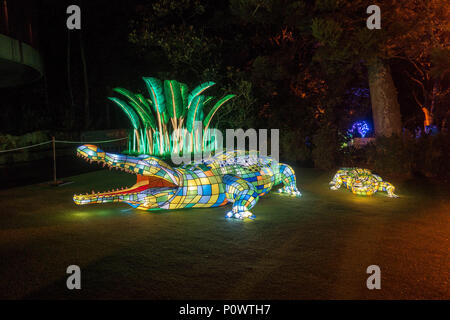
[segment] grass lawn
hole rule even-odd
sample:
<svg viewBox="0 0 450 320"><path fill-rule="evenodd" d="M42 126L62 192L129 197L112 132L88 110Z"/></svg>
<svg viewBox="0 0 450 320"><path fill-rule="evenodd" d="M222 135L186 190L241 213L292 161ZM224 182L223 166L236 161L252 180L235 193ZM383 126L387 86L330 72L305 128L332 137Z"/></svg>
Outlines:
<svg viewBox="0 0 450 320"><path fill-rule="evenodd" d="M450 257L450 204L448 187L423 181L391 181L397 188L398 199L390 199L384 193L365 198L355 196L345 189L330 191L327 185L333 174L307 169L297 169L298 185L304 196L298 199L272 194L261 199L253 210L257 220L243 222L223 219L228 207L151 212L135 210L125 204L78 206L72 202L72 194L91 190L102 191L115 187L132 185L134 177L124 173L105 170L69 177L73 184L57 187L40 184L0 190L0 298L101 298L201 299L449 299ZM66 290L66 267L73 264L80 265L82 272L82 290ZM366 285L366 268L373 263L381 268L381 290L367 290Z"/></svg>

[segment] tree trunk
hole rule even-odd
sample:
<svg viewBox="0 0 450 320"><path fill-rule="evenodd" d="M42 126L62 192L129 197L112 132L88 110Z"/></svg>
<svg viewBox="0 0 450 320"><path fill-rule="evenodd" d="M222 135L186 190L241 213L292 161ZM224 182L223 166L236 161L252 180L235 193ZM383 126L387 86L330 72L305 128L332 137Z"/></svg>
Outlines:
<svg viewBox="0 0 450 320"><path fill-rule="evenodd" d="M434 114L435 116L435 107L436 97L438 92L438 88L439 84L437 80L436 79L433 83L433 87L430 100L431 100L430 105L430 124L428 125L434 125L435 123Z"/></svg>
<svg viewBox="0 0 450 320"><path fill-rule="evenodd" d="M376 136L384 136L388 137L394 134L400 135L402 130L400 107L397 98L397 91L392 78L389 66L383 61L379 59L375 59L370 61L368 66L369 84L372 108L373 118Z"/></svg>
<svg viewBox="0 0 450 320"><path fill-rule="evenodd" d="M83 69L84 89L85 89L84 106L84 125L86 130L89 127L90 123L90 119L89 98L89 89L87 71L86 59L84 49L81 30L79 33L80 39L80 50Z"/></svg>

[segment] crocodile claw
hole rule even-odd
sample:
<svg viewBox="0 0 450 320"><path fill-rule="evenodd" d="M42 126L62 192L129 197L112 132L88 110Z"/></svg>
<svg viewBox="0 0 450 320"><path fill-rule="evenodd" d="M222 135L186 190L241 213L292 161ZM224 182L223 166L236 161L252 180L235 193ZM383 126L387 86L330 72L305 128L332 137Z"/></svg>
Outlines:
<svg viewBox="0 0 450 320"><path fill-rule="evenodd" d="M249 211L244 211L233 213L232 211L228 211L226 215L226 218L231 218L243 220L245 218L253 219L256 217Z"/></svg>
<svg viewBox="0 0 450 320"><path fill-rule="evenodd" d="M278 190L278 193L283 194L291 195L292 196L297 197L301 197L302 195L298 189L294 187L286 187L286 186Z"/></svg>
<svg viewBox="0 0 450 320"><path fill-rule="evenodd" d="M395 194L388 194L388 197L395 198L399 198L399 196Z"/></svg>

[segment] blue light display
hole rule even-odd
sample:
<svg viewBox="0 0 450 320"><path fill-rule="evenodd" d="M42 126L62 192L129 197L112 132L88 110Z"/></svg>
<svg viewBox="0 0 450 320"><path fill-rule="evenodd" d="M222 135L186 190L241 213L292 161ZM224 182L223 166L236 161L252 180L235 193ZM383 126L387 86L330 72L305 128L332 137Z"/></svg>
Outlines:
<svg viewBox="0 0 450 320"><path fill-rule="evenodd" d="M366 121L358 121L354 123L352 127L349 131L350 134L354 134L357 132L363 139L370 130L370 128Z"/></svg>

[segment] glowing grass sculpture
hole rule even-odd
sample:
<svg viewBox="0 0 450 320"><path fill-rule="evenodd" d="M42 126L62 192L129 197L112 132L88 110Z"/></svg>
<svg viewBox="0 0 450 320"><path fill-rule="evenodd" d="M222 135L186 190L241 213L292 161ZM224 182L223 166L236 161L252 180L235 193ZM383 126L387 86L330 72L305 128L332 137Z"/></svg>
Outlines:
<svg viewBox="0 0 450 320"><path fill-rule="evenodd" d="M358 168L340 168L335 175L330 183L332 190L336 190L340 188L343 184L346 188L351 190L353 194L361 195L365 196L369 196L373 195L376 191L385 191L389 197L399 197L394 194L395 188L391 183L382 180L380 176L373 174L370 170L366 169Z"/></svg>
<svg viewBox="0 0 450 320"><path fill-rule="evenodd" d="M281 184L285 185L278 192L296 197L302 196L297 188L295 173L289 165L279 163L270 157L260 156L255 152L246 153L237 151L232 151L217 154L212 157L195 162L177 168L173 168L161 160L153 156L143 155L136 157L107 153L93 145L84 145L77 148L77 156L81 157L92 163L97 162L109 167L136 175L137 181L132 187L112 190L106 192L81 195L74 195L73 199L76 204L80 205L97 203L124 202L137 209L150 210L213 207L221 206L232 202L232 209L225 216L241 219L254 217L250 211L255 205L260 197L269 192L274 185Z"/></svg>
<svg viewBox="0 0 450 320"><path fill-rule="evenodd" d="M112 89L126 99L109 96L110 100L120 107L130 120L133 128L133 137L129 141L129 153L144 154L149 154L161 156L176 153L186 152L215 151L216 144L211 138L210 127L212 119L218 110L228 101L236 95L227 95L215 103L205 118L205 109L215 97L203 96L204 91L213 86L215 82L205 82L194 88L190 93L186 84L173 80L166 80L162 82L156 78L144 77L143 79L146 85L150 98L146 98L141 94L135 94L123 88Z"/></svg>

